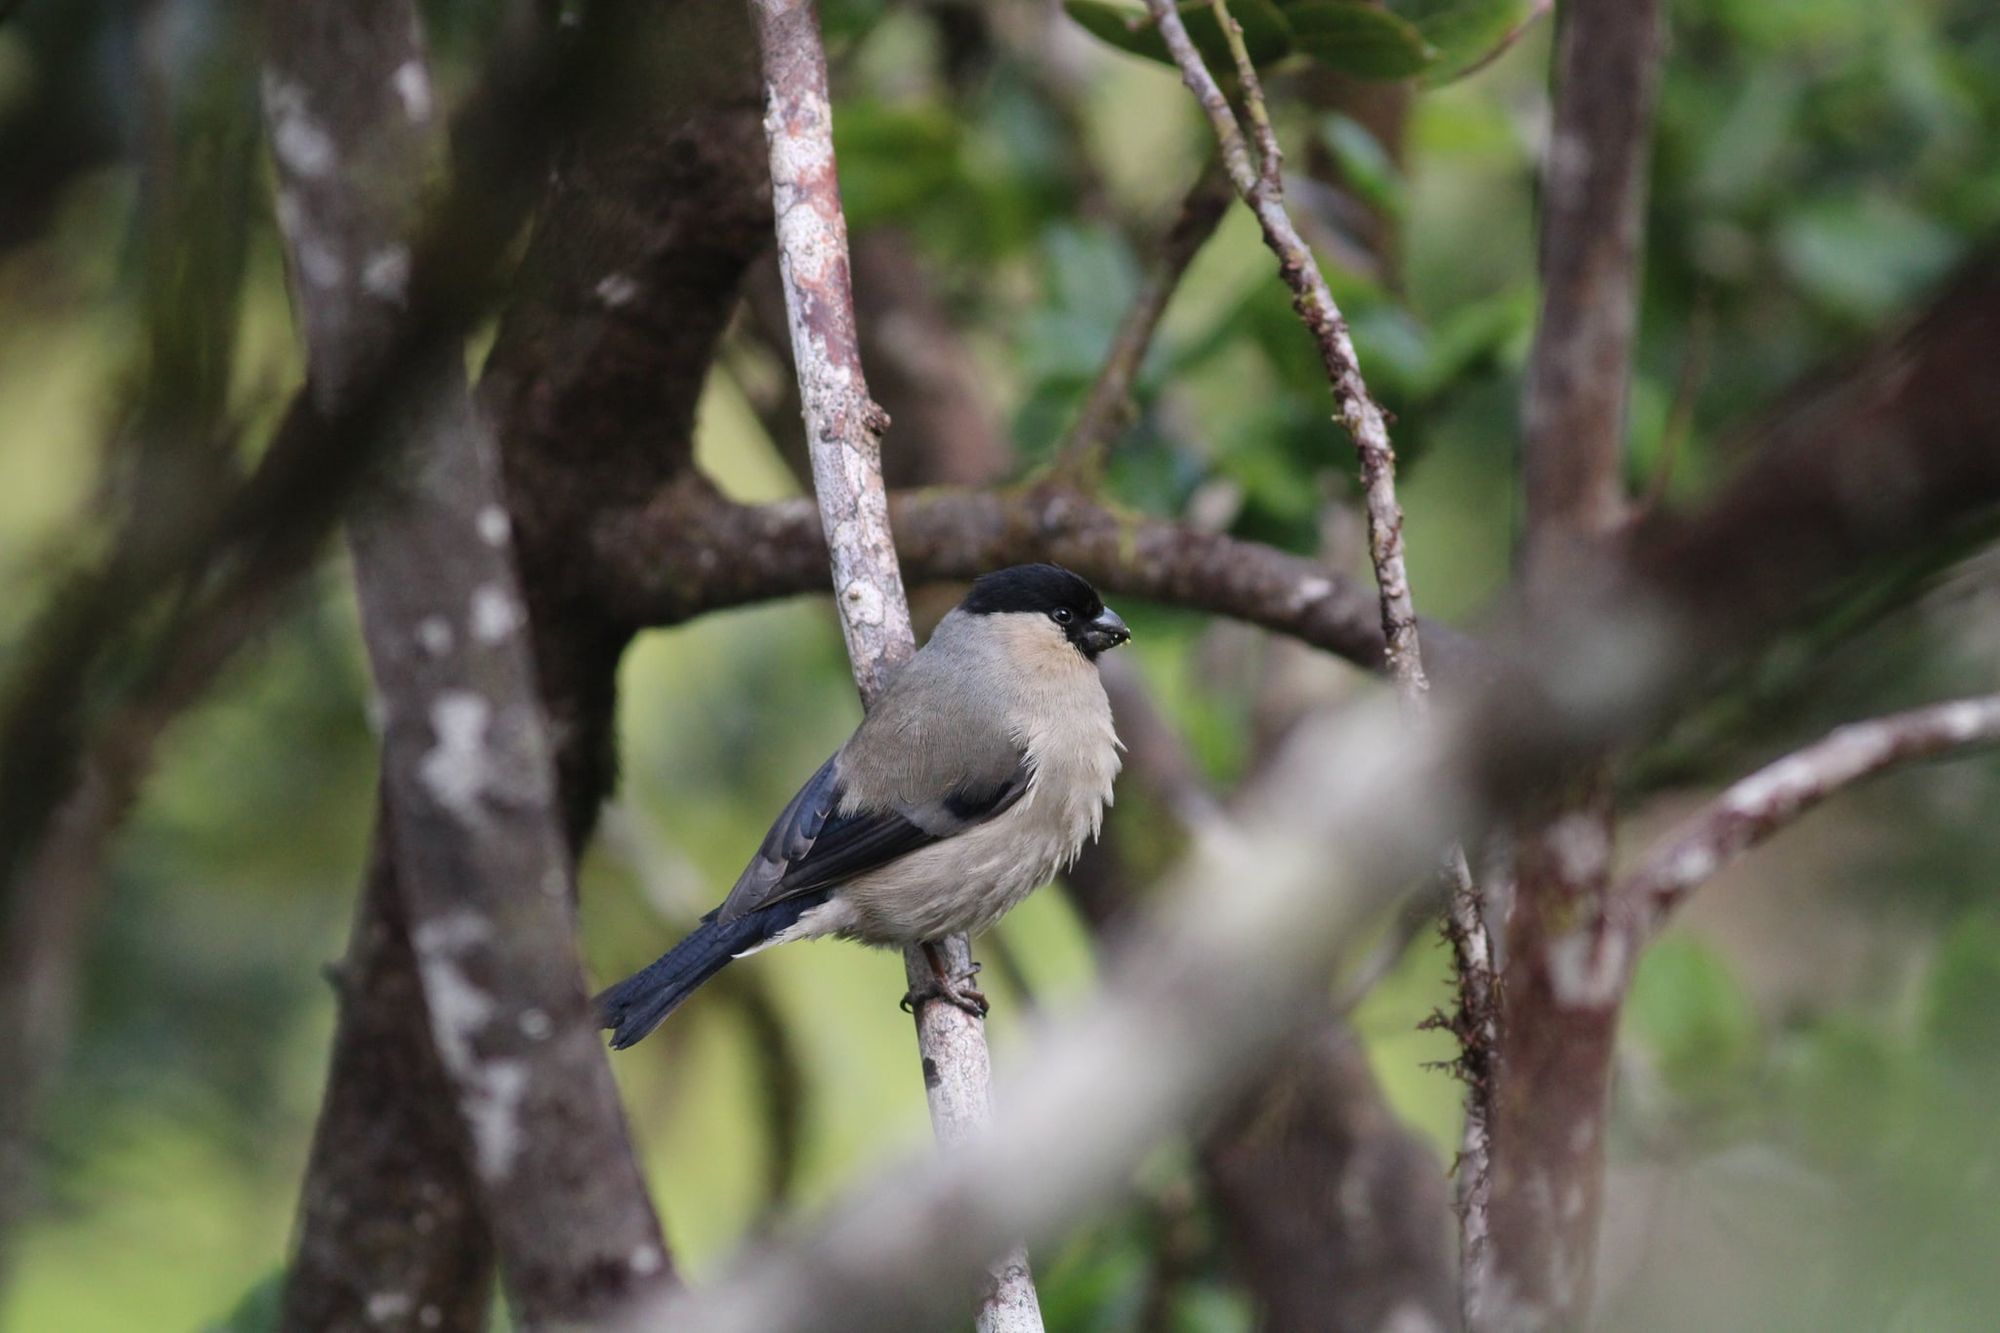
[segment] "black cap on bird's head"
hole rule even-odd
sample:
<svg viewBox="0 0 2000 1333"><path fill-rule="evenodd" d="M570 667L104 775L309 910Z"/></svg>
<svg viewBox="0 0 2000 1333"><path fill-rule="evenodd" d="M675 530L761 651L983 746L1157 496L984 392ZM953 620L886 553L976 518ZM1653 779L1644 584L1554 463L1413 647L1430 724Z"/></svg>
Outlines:
<svg viewBox="0 0 2000 1333"><path fill-rule="evenodd" d="M1128 641L1131 633L1121 618L1106 606L1091 583L1072 572L1052 564L1033 564L1010 567L980 577L959 608L971 615L1022 613L1046 615L1086 657L1093 659L1107 649Z"/></svg>

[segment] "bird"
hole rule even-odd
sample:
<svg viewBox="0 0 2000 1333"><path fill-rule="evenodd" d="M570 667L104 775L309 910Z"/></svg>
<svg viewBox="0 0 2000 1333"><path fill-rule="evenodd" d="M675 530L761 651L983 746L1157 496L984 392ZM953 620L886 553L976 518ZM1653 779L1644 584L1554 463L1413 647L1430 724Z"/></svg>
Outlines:
<svg viewBox="0 0 2000 1333"><path fill-rule="evenodd" d="M924 945L931 981L903 997L905 1009L942 999L983 1018L988 1005L967 974L951 977L933 944L948 935L979 933L1075 860L1086 840L1097 838L1121 762L1111 709L1096 666L1100 654L1130 640L1130 630L1086 579L1055 564L1013 566L983 575L892 679L849 739L809 778L776 819L724 901L663 957L596 997L597 1012L618 1050L644 1038L699 987L733 960L784 942L833 936L885 947Z"/></svg>

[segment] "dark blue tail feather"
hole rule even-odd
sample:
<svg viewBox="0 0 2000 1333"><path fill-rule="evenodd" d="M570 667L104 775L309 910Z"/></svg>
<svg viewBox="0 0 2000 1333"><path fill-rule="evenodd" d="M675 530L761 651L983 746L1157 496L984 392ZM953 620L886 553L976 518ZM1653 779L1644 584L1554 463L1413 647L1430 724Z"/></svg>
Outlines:
<svg viewBox="0 0 2000 1333"><path fill-rule="evenodd" d="M666 954L641 971L603 991L594 1000L602 1026L613 1030L612 1048L624 1050L649 1034L698 987L716 974L736 955L763 943L794 925L806 911L827 901L827 891L787 899L723 924L712 915Z"/></svg>

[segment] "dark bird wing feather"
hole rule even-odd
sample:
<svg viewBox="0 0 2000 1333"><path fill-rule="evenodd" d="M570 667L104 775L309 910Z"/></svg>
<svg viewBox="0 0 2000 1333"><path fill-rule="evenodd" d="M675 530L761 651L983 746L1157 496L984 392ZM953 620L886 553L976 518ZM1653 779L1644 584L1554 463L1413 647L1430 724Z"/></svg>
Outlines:
<svg viewBox="0 0 2000 1333"><path fill-rule="evenodd" d="M1019 801L1032 775L1027 756L1015 746L1005 770L989 764L986 775L964 778L933 800L895 800L880 808L840 811L847 791L840 774L840 754L828 759L783 810L723 904L710 916L725 923L783 901L837 885L997 816Z"/></svg>

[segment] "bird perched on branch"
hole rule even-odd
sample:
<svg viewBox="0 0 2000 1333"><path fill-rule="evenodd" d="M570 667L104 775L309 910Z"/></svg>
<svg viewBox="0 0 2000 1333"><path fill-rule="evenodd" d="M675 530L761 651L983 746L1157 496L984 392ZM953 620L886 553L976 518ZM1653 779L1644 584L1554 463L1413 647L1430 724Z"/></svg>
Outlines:
<svg viewBox="0 0 2000 1333"><path fill-rule="evenodd" d="M1086 837L1096 837L1120 762L1110 707L1095 664L1098 655L1130 638L1127 627L1086 580L1057 566L1035 563L982 576L892 681L849 740L817 771L779 815L724 902L664 957L598 996L597 1007L617 1049L635 1044L726 963L775 944L830 935L888 947L924 943L934 981L904 999L912 1006L938 997L983 1016L986 1000L961 977L949 977L930 941L985 929L1076 857Z"/></svg>

